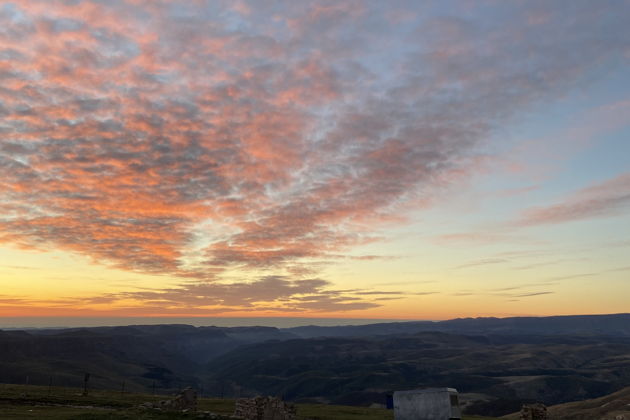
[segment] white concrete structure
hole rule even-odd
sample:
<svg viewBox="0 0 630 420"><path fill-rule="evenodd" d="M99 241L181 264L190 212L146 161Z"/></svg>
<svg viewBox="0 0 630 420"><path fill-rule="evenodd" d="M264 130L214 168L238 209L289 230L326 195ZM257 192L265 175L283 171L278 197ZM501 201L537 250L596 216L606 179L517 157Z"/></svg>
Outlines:
<svg viewBox="0 0 630 420"><path fill-rule="evenodd" d="M431 388L423 389L394 392L393 396L395 420L442 420L461 419L461 410L460 410L457 390L450 388Z"/></svg>

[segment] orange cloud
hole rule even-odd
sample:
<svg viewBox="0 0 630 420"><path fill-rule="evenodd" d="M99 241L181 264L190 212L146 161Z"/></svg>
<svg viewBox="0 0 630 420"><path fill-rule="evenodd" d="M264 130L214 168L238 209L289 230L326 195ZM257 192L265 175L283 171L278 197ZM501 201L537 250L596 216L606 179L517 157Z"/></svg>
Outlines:
<svg viewBox="0 0 630 420"><path fill-rule="evenodd" d="M306 273L309 258L330 258L359 245L378 240L381 226L405 222L404 210L428 205L436 191L476 169L477 145L504 121L552 92L568 88L595 64L614 58L623 46L606 40L612 26L624 24L618 16L594 21L587 7L577 8L575 19L562 20L563 32L542 20L533 27L520 19L483 28L463 19L430 19L402 34L390 22L411 25L400 10L388 15L377 2L292 2L279 9L259 2L77 1L32 1L5 5L0 10L0 116L0 240L27 247L68 249L121 268L214 281L222 271L235 267L257 270L264 268ZM592 214L608 206L607 195L596 204L563 206L527 213L521 224ZM342 301L318 289L315 297L301 296L302 307L363 308L376 304L355 296ZM224 227L222 234L204 231L209 225ZM173 296L190 297L178 289L166 291ZM201 259L194 264L186 260L191 252ZM549 13L563 17L561 9Z"/></svg>

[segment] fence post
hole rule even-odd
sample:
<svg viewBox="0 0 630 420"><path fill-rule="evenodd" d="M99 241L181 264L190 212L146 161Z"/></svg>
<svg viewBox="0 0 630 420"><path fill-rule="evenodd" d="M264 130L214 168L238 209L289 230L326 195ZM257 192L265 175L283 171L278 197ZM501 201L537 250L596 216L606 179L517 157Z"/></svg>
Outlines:
<svg viewBox="0 0 630 420"><path fill-rule="evenodd" d="M90 373L85 373L84 378L84 385L83 396L87 396L88 394L88 382L90 377Z"/></svg>

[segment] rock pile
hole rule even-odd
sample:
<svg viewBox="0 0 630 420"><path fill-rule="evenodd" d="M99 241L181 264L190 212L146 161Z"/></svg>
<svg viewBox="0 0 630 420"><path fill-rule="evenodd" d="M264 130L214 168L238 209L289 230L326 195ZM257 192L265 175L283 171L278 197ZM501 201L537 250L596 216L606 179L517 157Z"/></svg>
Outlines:
<svg viewBox="0 0 630 420"><path fill-rule="evenodd" d="M235 408L234 417L249 420L297 420L296 409L294 405L286 403L279 398L271 397L261 397L259 396L251 399L243 398L237 400Z"/></svg>
<svg viewBox="0 0 630 420"><path fill-rule="evenodd" d="M534 404L527 404L522 406L520 417L521 420L548 420L547 407L543 404L538 403Z"/></svg>
<svg viewBox="0 0 630 420"><path fill-rule="evenodd" d="M141 405L141 407L151 409L158 409L168 411L181 411L188 412L197 410L197 392L188 386L172 399L159 401L158 403L150 403L148 402Z"/></svg>

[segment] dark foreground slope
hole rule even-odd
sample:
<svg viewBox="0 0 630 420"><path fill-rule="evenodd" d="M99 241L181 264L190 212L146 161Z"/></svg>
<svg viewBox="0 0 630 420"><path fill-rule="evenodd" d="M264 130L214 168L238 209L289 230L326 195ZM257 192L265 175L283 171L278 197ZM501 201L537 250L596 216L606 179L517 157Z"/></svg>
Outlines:
<svg viewBox="0 0 630 420"><path fill-rule="evenodd" d="M614 393L599 398L562 404L548 407L548 412L551 419L576 420L600 420L623 419L630 419L630 386ZM519 420L521 415L517 412L503 417L507 420Z"/></svg>
<svg viewBox="0 0 630 420"><path fill-rule="evenodd" d="M549 410L550 415L554 418L569 420L590 420L621 419L630 419L630 387L628 387L609 395L600 398L563 404L551 407Z"/></svg>
<svg viewBox="0 0 630 420"><path fill-rule="evenodd" d="M217 420L230 420L235 407L234 399L198 398L198 413L163 412L143 409L139 406L145 402L157 403L158 401L172 398L172 396L129 393L123 393L119 391L101 390L90 392L88 396L82 396L81 389L73 388L23 386L0 384L0 419L7 420L126 420L183 420L197 418L211 418ZM393 411L384 409L341 406L318 405L297 405L298 420L393 420ZM485 420L480 418L467 417L463 420ZM214 412L214 416L207 415Z"/></svg>
<svg viewBox="0 0 630 420"><path fill-rule="evenodd" d="M84 373L91 373L90 386L102 388L119 388L124 380L126 390L143 391L155 388L162 389L174 389L184 385L203 386L203 377L199 375L200 367L215 357L245 344L272 339L293 337L274 328L260 327L225 328L203 327L199 328L183 325L158 325L152 326L108 327L57 330L17 331L0 331L0 382L15 383L47 384L52 380L55 385L77 386L83 383Z"/></svg>
<svg viewBox="0 0 630 420"><path fill-rule="evenodd" d="M552 404L605 395L630 384L630 338L622 337L602 339L597 337L559 336L464 336L430 332L412 335L363 338L321 338L257 344L238 349L216 359L209 364L207 375L218 383L227 378L250 393L262 392L281 395L293 400L368 405L372 403L383 403L386 391L421 387L451 386L466 394L475 394L474 399L487 401L470 405L467 410L472 413L495 415L507 414L519 408L522 402L537 401Z"/></svg>

